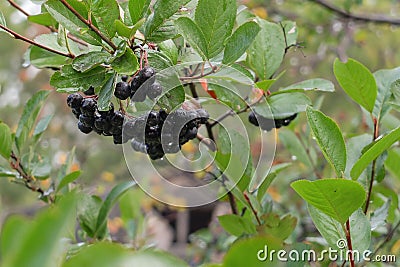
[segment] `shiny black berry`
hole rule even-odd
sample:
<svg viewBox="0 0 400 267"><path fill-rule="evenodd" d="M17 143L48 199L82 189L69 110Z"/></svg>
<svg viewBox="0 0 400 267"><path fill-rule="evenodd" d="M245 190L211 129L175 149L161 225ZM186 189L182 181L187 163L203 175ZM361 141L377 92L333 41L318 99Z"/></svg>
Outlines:
<svg viewBox="0 0 400 267"><path fill-rule="evenodd" d="M254 112L250 112L248 119L250 123L256 126L259 126L259 122L258 122L256 114Z"/></svg>
<svg viewBox="0 0 400 267"><path fill-rule="evenodd" d="M156 82L154 82L149 88L147 92L147 94L150 99L154 99L162 94L162 89L163 89L160 83Z"/></svg>
<svg viewBox="0 0 400 267"><path fill-rule="evenodd" d="M80 120L78 123L78 128L81 132L85 134L90 134L88 133L92 132L93 128L91 127L85 126Z"/></svg>
<svg viewBox="0 0 400 267"><path fill-rule="evenodd" d="M124 120L125 117L123 113L119 111L115 111L111 117L111 121L110 119L111 125L115 126L122 127Z"/></svg>
<svg viewBox="0 0 400 267"><path fill-rule="evenodd" d="M72 108L72 112L77 119L79 119L80 115L81 115L81 111L80 108Z"/></svg>
<svg viewBox="0 0 400 267"><path fill-rule="evenodd" d="M95 120L94 116L89 116L82 114L79 117L79 121L84 125L88 127L92 127L94 126L94 122Z"/></svg>
<svg viewBox="0 0 400 267"><path fill-rule="evenodd" d="M97 108L97 102L92 98L87 98L82 101L81 109L81 113L88 116L93 116Z"/></svg>
<svg viewBox="0 0 400 267"><path fill-rule="evenodd" d="M76 109L80 108L82 104L83 98L79 93L73 93L75 94L70 94L67 98L67 105L71 108Z"/></svg>
<svg viewBox="0 0 400 267"><path fill-rule="evenodd" d="M156 72L155 72L154 68L150 67L144 67L139 73L139 77L142 82L142 83L146 81L155 75Z"/></svg>
<svg viewBox="0 0 400 267"><path fill-rule="evenodd" d="M115 89L114 94L117 98L121 100L125 100L130 97L131 93L131 89L128 83L126 82L118 82L116 85Z"/></svg>

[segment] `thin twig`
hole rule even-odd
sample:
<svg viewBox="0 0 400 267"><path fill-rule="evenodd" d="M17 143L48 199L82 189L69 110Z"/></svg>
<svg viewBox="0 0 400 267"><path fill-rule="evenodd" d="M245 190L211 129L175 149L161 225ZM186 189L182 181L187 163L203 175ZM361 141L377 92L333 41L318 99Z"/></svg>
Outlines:
<svg viewBox="0 0 400 267"><path fill-rule="evenodd" d="M256 210L254 208L247 194L245 193L244 192L244 196L250 207L256 219L259 226L261 226L262 225L261 220L260 220Z"/></svg>
<svg viewBox="0 0 400 267"><path fill-rule="evenodd" d="M368 192L365 206L364 211L365 214L367 214L369 207L371 197L372 193L373 186L375 174L375 171L377 159L374 159L372 163L372 167L370 180ZM379 134L379 125L378 120L377 118L373 118L374 128L373 141L374 141L378 138Z"/></svg>
<svg viewBox="0 0 400 267"><path fill-rule="evenodd" d="M32 184L35 180L34 177L30 176L25 170L19 159L15 154L13 151L12 151L10 156L12 160L10 163L11 168L18 172L18 173L22 178L23 185L30 190L34 192L36 192L40 194L41 198L46 194L44 190L39 186L36 186ZM54 198L51 196L49 196L48 201L49 199L50 203L54 203Z"/></svg>
<svg viewBox="0 0 400 267"><path fill-rule="evenodd" d="M48 51L62 56L71 58L75 58L75 56L74 55L65 53L58 51L46 46L36 42L30 39L19 34L8 28L3 25L0 24L0 28L11 34L15 39L18 39L28 43L35 46L39 47Z"/></svg>
<svg viewBox="0 0 400 267"><path fill-rule="evenodd" d="M26 11L21 8L18 4L11 0L7 0L9 4L15 8L26 16L28 16L26 17L30 16Z"/></svg>
<svg viewBox="0 0 400 267"><path fill-rule="evenodd" d="M58 0L67 8L79 19L84 23L93 31L113 49L114 51L118 49L117 48L115 44L108 38L95 26L91 23L91 21L86 19L77 11L65 0Z"/></svg>
<svg viewBox="0 0 400 267"><path fill-rule="evenodd" d="M342 17L351 19L357 21L367 22L371 22L377 24L379 24L400 25L400 19L379 14L371 14L367 15L355 14L350 13L336 6L330 2L325 0L310 0L308 1L313 2L333 12Z"/></svg>
<svg viewBox="0 0 400 267"><path fill-rule="evenodd" d="M351 238L350 224L350 220L349 218L346 222L346 236L348 248L349 251L352 252L353 250L353 248ZM351 267L353 267L355 266L354 261L353 254L354 253L349 253L350 257L350 263Z"/></svg>
<svg viewBox="0 0 400 267"><path fill-rule="evenodd" d="M7 0L10 4L11 5L16 9L22 13L27 17L32 16L26 11L19 5L13 1L11 0ZM80 44L84 46L88 46L88 44L84 41L78 38L70 33L67 33L67 37L73 41ZM52 32L59 32L54 27L50 26L44 26L47 28Z"/></svg>
<svg viewBox="0 0 400 267"><path fill-rule="evenodd" d="M209 72L205 73L201 73L201 74L197 76L187 77L182 77L178 78L182 81L187 80L193 80L200 79L207 76L217 72L218 71L218 67L214 66L213 66L211 70Z"/></svg>

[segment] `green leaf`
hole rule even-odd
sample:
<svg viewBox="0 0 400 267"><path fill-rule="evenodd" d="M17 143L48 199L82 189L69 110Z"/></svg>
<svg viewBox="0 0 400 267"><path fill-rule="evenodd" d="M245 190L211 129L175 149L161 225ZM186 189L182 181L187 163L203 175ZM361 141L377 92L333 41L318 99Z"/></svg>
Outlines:
<svg viewBox="0 0 400 267"><path fill-rule="evenodd" d="M341 224L331 217L322 212L311 205L308 205L308 209L311 217L316 227L320 233L325 239L331 248L335 249L339 249L338 244L341 240L345 240L347 244L345 233ZM357 209L350 217L350 221L351 237L354 251L364 251L368 249L370 244L371 236L371 229L370 224L367 218L363 213L361 209Z"/></svg>
<svg viewBox="0 0 400 267"><path fill-rule="evenodd" d="M77 179L78 179L81 174L81 171L79 170L70 173L62 178L60 182L57 187L56 193L58 192L65 187L76 180Z"/></svg>
<svg viewBox="0 0 400 267"><path fill-rule="evenodd" d="M386 70L386 69L375 72L374 75L377 84L378 92L373 111L373 115L380 121L385 114L389 111L390 107L388 101L392 93L395 94L396 81L400 76L400 68L396 68L394 69Z"/></svg>
<svg viewBox="0 0 400 267"><path fill-rule="evenodd" d="M362 134L364 135L355 136L347 140L347 161L346 166L345 177L351 177L350 173L351 169L361 156L364 148L371 143L372 137L371 135L367 134ZM367 174L365 170L358 180L358 181L363 182L361 181L366 181L367 177Z"/></svg>
<svg viewBox="0 0 400 267"><path fill-rule="evenodd" d="M281 171L285 169L291 165L290 163L281 163L283 164L273 165L268 174L264 177L259 182L254 179L252 181L249 185L249 192L252 192L251 193L255 190L257 190L257 197L261 202L261 200L264 196L266 194L267 190L271 184L275 179Z"/></svg>
<svg viewBox="0 0 400 267"><path fill-rule="evenodd" d="M224 57L222 63L225 64L229 64L233 63L243 55L254 40L257 35L261 29L256 22L251 21L246 23L245 23L238 28L226 42L224 53Z"/></svg>
<svg viewBox="0 0 400 267"><path fill-rule="evenodd" d="M343 179L323 179L310 182L312 181L304 180L300 180L292 183L291 186L304 200L329 216L330 216L342 224L346 222L352 213L362 206L365 200L366 195L362 186L358 183L354 181Z"/></svg>
<svg viewBox="0 0 400 267"><path fill-rule="evenodd" d="M143 19L139 20L134 26L128 26L124 24L121 20L117 20L115 21L115 25L118 35L131 39L135 34L138 29L142 26L145 21L144 17Z"/></svg>
<svg viewBox="0 0 400 267"><path fill-rule="evenodd" d="M371 220L370 218L371 229L372 231L379 227L384 225L386 224L386 220L388 216L390 205L391 207L391 199L390 199L387 201L380 207L371 213Z"/></svg>
<svg viewBox="0 0 400 267"><path fill-rule="evenodd" d="M236 16L237 9L235 0L221 0L217 1L211 0L199 0L198 3L195 14L195 24L197 24L200 30L204 34L206 45L206 50L207 52L206 57L209 59L215 57L223 50L225 41L231 34L232 32ZM243 51L243 47L237 48Z"/></svg>
<svg viewBox="0 0 400 267"><path fill-rule="evenodd" d="M311 104L311 100L304 94L299 92L289 92L285 93L281 93L267 97L267 101L257 105L254 108L255 111L262 116L267 118L280 119L288 117L296 113L302 112L306 110L307 106Z"/></svg>
<svg viewBox="0 0 400 267"><path fill-rule="evenodd" d="M6 20L2 12L0 10L0 25L2 25L6 27L7 27ZM11 36L12 38L13 36L13 35L4 30L0 28L0 32L4 32Z"/></svg>
<svg viewBox="0 0 400 267"><path fill-rule="evenodd" d="M38 138L40 137L43 132L47 129L53 117L53 114L50 114L40 119L35 128L33 133L33 137Z"/></svg>
<svg viewBox="0 0 400 267"><path fill-rule="evenodd" d="M99 211L102 205L102 200L100 197L93 195L92 196L88 195L83 195L79 200L79 204L78 208L77 215L78 220L81 227L89 237L94 238L95 236L97 219L98 217ZM105 235L106 229L103 229L101 233L103 235Z"/></svg>
<svg viewBox="0 0 400 267"><path fill-rule="evenodd" d="M0 245L0 252L3 257L3 259L7 257L12 257L19 252L15 250L24 242L25 236L28 233L30 225L33 223L25 218L19 215L12 215L6 219L2 226L1 232Z"/></svg>
<svg viewBox="0 0 400 267"><path fill-rule="evenodd" d="M306 149L294 132L289 130L283 130L279 132L279 140L281 140L286 149L298 160L304 164L309 168L313 168L313 164L309 155L306 150Z"/></svg>
<svg viewBox="0 0 400 267"><path fill-rule="evenodd" d="M115 59L111 64L112 68L119 74L124 75L133 75L139 68L139 63L137 58L133 51L129 48L127 48L124 54L121 56Z"/></svg>
<svg viewBox="0 0 400 267"><path fill-rule="evenodd" d="M40 180L44 180L48 178L50 174L51 170L51 165L50 161L48 157L44 157L46 158L41 158L35 159L31 162L29 163L31 164L30 168L32 176L36 179Z"/></svg>
<svg viewBox="0 0 400 267"><path fill-rule="evenodd" d="M266 215L268 216L263 216L264 222L262 226L264 232L269 234L283 241L289 237L291 235L295 228L297 223L297 218L290 215L289 214L279 219L279 215L272 213L268 214Z"/></svg>
<svg viewBox="0 0 400 267"><path fill-rule="evenodd" d="M397 177L398 180L400 180L400 164L397 163L400 162L400 149L392 149L388 151L388 156L385 162L385 166L388 170L393 176Z"/></svg>
<svg viewBox="0 0 400 267"><path fill-rule="evenodd" d="M106 267L113 266L119 267L120 266L143 266L166 267L188 267L188 265L184 262L167 253L148 249L135 252L124 247L119 244L108 242L100 242L84 248L75 256L66 261L63 267L88 266Z"/></svg>
<svg viewBox="0 0 400 267"><path fill-rule="evenodd" d="M281 21L281 25L284 29L286 38L286 46L289 47L297 44L298 31L297 27L296 22L292 21L283 21L282 23Z"/></svg>
<svg viewBox="0 0 400 267"><path fill-rule="evenodd" d="M34 38L34 41L38 43L53 49L60 52L68 53L68 51L67 47L59 43L57 39L58 38L57 34L51 33L49 34L42 34Z"/></svg>
<svg viewBox="0 0 400 267"><path fill-rule="evenodd" d="M108 37L110 38L114 37L116 32L116 28L114 22L119 19L120 13L119 6L116 0L94 0L91 6L91 10L92 14L96 20L99 30Z"/></svg>
<svg viewBox="0 0 400 267"><path fill-rule="evenodd" d="M82 39L90 44L97 45L101 45L101 38L96 34L74 14L58 0L49 0L44 4L46 8L51 15L56 21L62 25L75 36ZM81 8L86 8L80 3L75 3L80 5ZM87 9L85 14L88 14Z"/></svg>
<svg viewBox="0 0 400 267"><path fill-rule="evenodd" d="M238 237L244 234L249 234L249 235L257 233L256 232L256 230L255 226L252 221L248 218L242 217L238 215L233 214L229 214L227 215L223 215L218 217L219 222L224 229L230 234Z"/></svg>
<svg viewBox="0 0 400 267"><path fill-rule="evenodd" d="M198 25L193 21L189 18L185 17L181 17L175 21L175 27L176 25L178 31L190 45L190 46L194 48L198 54L205 60L208 58L208 54L209 54L207 46L207 42L204 35Z"/></svg>
<svg viewBox="0 0 400 267"><path fill-rule="evenodd" d="M56 260L64 257L64 245L61 239L74 229L76 202L76 195L68 195L61 198L56 206L49 208L36 217L33 222L24 233L24 237L14 249L15 252L10 254L5 255L2 262L4 266L19 266L42 267L53 267ZM22 233L15 233L18 235Z"/></svg>
<svg viewBox="0 0 400 267"><path fill-rule="evenodd" d="M26 104L21 117L19 121L18 126L16 133L16 139L18 147L21 148L25 142L29 134L33 127L39 113L39 112L48 96L50 92L48 91L39 91L30 98Z"/></svg>
<svg viewBox="0 0 400 267"><path fill-rule="evenodd" d="M282 247L281 240L271 236L257 236L257 237L242 239L235 242L231 245L223 260L223 267L232 267L247 266L251 267L266 266L278 266L278 261L275 256L272 263L269 256L270 250L279 251ZM257 256L260 252L260 258L265 257L267 259L263 262L259 260Z"/></svg>
<svg viewBox="0 0 400 267"><path fill-rule="evenodd" d="M394 143L400 140L400 126L390 132L386 135L377 141L365 152L355 164L351 170L350 174L353 180L357 179L368 165L385 151L391 147Z"/></svg>
<svg viewBox="0 0 400 267"><path fill-rule="evenodd" d="M163 42L163 41L171 39L175 39L180 36L179 35L175 26L175 20L167 20L152 33L152 35L147 37L147 41L157 43Z"/></svg>
<svg viewBox="0 0 400 267"><path fill-rule="evenodd" d="M97 103L99 112L100 111L105 111L109 110L111 98L113 94L115 86L116 80L117 75L115 73L111 75L108 75L109 77L107 81L101 89L99 93L98 103Z"/></svg>
<svg viewBox="0 0 400 267"><path fill-rule="evenodd" d="M334 92L335 90L334 84L331 81L317 78L318 79L311 79L294 84L279 90L283 91L284 90L291 90L298 89L306 91L314 90L317 91Z"/></svg>
<svg viewBox="0 0 400 267"><path fill-rule="evenodd" d="M106 227L106 224L108 215L112 208L118 200L125 192L131 188L136 185L136 183L132 181L128 181L130 182L125 182L118 185L113 188L107 196L100 209L99 212L97 219L96 226L96 231L97 237L101 238L100 239L104 237L105 236L98 236L99 233L103 231L101 230Z"/></svg>
<svg viewBox="0 0 400 267"><path fill-rule="evenodd" d="M82 72L86 72L93 69L97 67L103 63L107 63L110 58L110 54L105 52L99 51L93 51L88 53L79 56L74 59L72 63L72 67L77 71Z"/></svg>
<svg viewBox="0 0 400 267"><path fill-rule="evenodd" d="M256 88L260 89L266 92L270 89L273 84L278 80L275 79L268 79L270 80L266 80L260 81L255 84L256 86Z"/></svg>
<svg viewBox="0 0 400 267"><path fill-rule="evenodd" d="M346 166L346 162L347 156L346 151L346 147L344 139L338 126L333 120L325 115L321 112L308 107L306 112L308 121L314 135L318 144L326 159L335 170L338 177L341 177L345 170Z"/></svg>
<svg viewBox="0 0 400 267"><path fill-rule="evenodd" d="M232 91L233 88L231 87L222 86L217 84L212 83L208 83L208 88L210 91L214 91L214 92L217 97L218 101L220 101L224 104L230 107L233 111L238 111L244 108L247 104L241 96Z"/></svg>
<svg viewBox="0 0 400 267"><path fill-rule="evenodd" d="M43 13L35 15L31 15L27 18L30 22L46 26L51 26L55 27L57 24L56 19L55 21L48 11Z"/></svg>
<svg viewBox="0 0 400 267"><path fill-rule="evenodd" d="M0 166L0 177L14 177L18 176L18 173L13 171L10 171Z"/></svg>
<svg viewBox="0 0 400 267"><path fill-rule="evenodd" d="M34 46L31 46L28 52L30 64L38 68L59 68L69 62L70 62L71 59L65 57L48 51L38 47Z"/></svg>
<svg viewBox="0 0 400 267"><path fill-rule="evenodd" d="M374 77L370 71L363 65L359 62L353 59L349 59L347 63L343 63L337 58L334 63L334 73L340 85L343 89L355 102L359 104L372 114L372 110L373 111L377 94L377 85Z"/></svg>
<svg viewBox="0 0 400 267"><path fill-rule="evenodd" d="M9 159L11 155L12 143L12 138L10 129L6 123L0 122L0 155L4 157L7 161Z"/></svg>
<svg viewBox="0 0 400 267"><path fill-rule="evenodd" d="M177 47L174 42L175 41L170 40L166 40L166 41L160 43L159 45L160 51L164 53L170 60L172 63L173 64L177 64L179 52Z"/></svg>
<svg viewBox="0 0 400 267"><path fill-rule="evenodd" d="M273 74L274 74L281 64L285 51L285 42L282 29L279 25L266 21L267 20L258 19L257 21L261 29L261 30L248 50L247 55L247 60L250 67L254 70L257 75L261 80L265 80L270 79Z"/></svg>
<svg viewBox="0 0 400 267"><path fill-rule="evenodd" d="M84 91L92 86L96 89L101 87L106 81L106 69L102 67L97 67L91 70L84 73L74 70L71 65L66 65L59 71L55 72L52 76L50 80L50 85L56 88L58 92L68 92L68 93L80 91Z"/></svg>
<svg viewBox="0 0 400 267"><path fill-rule="evenodd" d="M174 15L179 9L190 1L191 0L157 0L153 7L154 12L148 18L145 24L145 34L146 38L152 36L153 32L162 25L165 21L166 20Z"/></svg>
<svg viewBox="0 0 400 267"><path fill-rule="evenodd" d="M174 64L169 57L162 52L158 51L154 51L150 50L149 52L148 50L148 60L150 65L158 71L156 72L158 72L173 66Z"/></svg>
<svg viewBox="0 0 400 267"><path fill-rule="evenodd" d="M148 10L151 0L129 0L129 5L128 3L130 17L131 17L132 24L136 24L138 21L144 17Z"/></svg>

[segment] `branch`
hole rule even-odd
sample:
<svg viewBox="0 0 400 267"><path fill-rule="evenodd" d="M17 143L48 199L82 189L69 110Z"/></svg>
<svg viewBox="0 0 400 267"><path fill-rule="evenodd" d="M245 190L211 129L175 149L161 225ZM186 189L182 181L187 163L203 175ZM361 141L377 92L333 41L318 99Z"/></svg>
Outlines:
<svg viewBox="0 0 400 267"><path fill-rule="evenodd" d="M16 9L22 13L29 18L30 14L26 12L23 8L13 1L11 0L7 0L10 4L12 6ZM75 42L85 46L88 46L88 44L84 41L76 37L69 33L67 33L67 37L73 41L75 41ZM44 26L47 28L52 32L58 32L56 31L58 30L51 26Z"/></svg>
<svg viewBox="0 0 400 267"><path fill-rule="evenodd" d="M41 48L53 53L66 57L73 58L71 59L75 58L75 56L69 53L64 53L51 48L43 45L32 40L19 34L8 28L0 24L0 29L2 29L7 32L13 36L13 38L21 40L30 44Z"/></svg>
<svg viewBox="0 0 400 267"><path fill-rule="evenodd" d="M370 202L370 199L372 194L373 182L374 184L375 171L377 159L375 159L374 161L373 159L372 165L371 176L370 181L366 203L364 210L364 214L367 214ZM374 128L374 132L373 141L374 141L378 138L379 134L379 124L377 119L375 118L373 118Z"/></svg>
<svg viewBox="0 0 400 267"><path fill-rule="evenodd" d="M42 201L46 193L40 186L33 185L32 183L35 182L35 178L28 174L25 170L19 159L12 150L11 154L11 159L14 160L10 162L10 164L11 168L18 172L18 174L22 177L23 185L30 190L34 192L36 192L40 194ZM54 203L55 199L51 196L50 195L48 199L50 203Z"/></svg>
<svg viewBox="0 0 400 267"><path fill-rule="evenodd" d="M117 48L115 44L100 31L97 27L93 25L91 21L86 19L78 12L65 0L60 0L61 3L67 8L79 19L84 23L93 31L115 51Z"/></svg>
<svg viewBox="0 0 400 267"><path fill-rule="evenodd" d="M21 8L18 4L11 0L7 0L9 4L15 8L26 16L28 16L26 17L30 16L26 11Z"/></svg>
<svg viewBox="0 0 400 267"><path fill-rule="evenodd" d="M333 12L342 17L348 18L354 20L364 22L371 22L377 24L381 24L400 25L400 19L394 18L379 14L361 15L363 14L352 14L336 6L328 1L324 0L310 0L308 1L313 2Z"/></svg>

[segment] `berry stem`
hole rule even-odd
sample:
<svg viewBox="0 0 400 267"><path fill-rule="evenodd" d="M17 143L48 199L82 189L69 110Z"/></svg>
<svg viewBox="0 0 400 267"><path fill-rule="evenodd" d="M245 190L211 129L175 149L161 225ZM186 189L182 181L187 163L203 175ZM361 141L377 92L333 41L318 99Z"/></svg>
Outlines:
<svg viewBox="0 0 400 267"><path fill-rule="evenodd" d="M72 59L76 57L74 55L69 53L65 53L58 51L46 46L36 42L30 39L19 34L3 25L0 24L0 28L12 35L14 39L21 40L32 45L39 47L48 51L65 57L72 58Z"/></svg>
<svg viewBox="0 0 400 267"><path fill-rule="evenodd" d="M104 41L113 49L113 51L117 50L117 48L115 44L100 31L97 27L93 25L91 21L86 19L78 12L65 0L60 0L61 3L67 8L79 19L84 23L93 31Z"/></svg>

